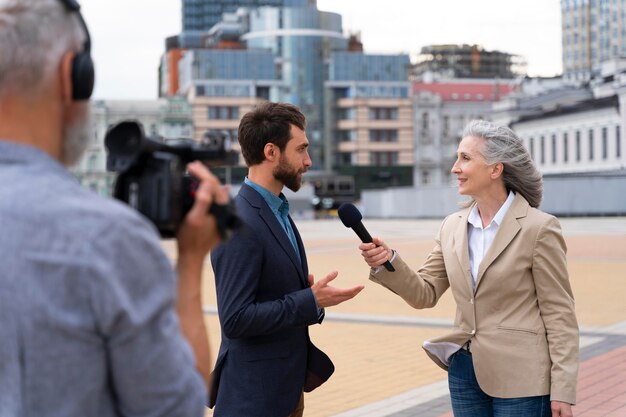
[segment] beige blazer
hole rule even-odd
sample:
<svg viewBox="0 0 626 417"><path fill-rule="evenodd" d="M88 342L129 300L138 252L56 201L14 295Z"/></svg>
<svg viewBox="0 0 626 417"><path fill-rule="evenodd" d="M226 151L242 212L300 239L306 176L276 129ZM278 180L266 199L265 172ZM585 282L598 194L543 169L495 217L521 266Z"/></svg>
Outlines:
<svg viewBox="0 0 626 417"><path fill-rule="evenodd" d="M544 395L550 394L551 399L574 404L578 369L579 335L572 292L568 277L566 262L566 248L558 219L531 207L521 195L517 194L506 214L489 249L479 267L474 291L472 287L467 233L469 208L448 216L443 222L434 248L421 268L416 273L397 254L393 262L396 272L381 271L370 273L370 279L384 286L400 296L410 305L418 309L433 307L450 286L457 306L452 333L425 342L424 347L427 353L438 365L447 370L447 357L470 339L473 362L478 382L483 391L492 397L509 398Z"/></svg>

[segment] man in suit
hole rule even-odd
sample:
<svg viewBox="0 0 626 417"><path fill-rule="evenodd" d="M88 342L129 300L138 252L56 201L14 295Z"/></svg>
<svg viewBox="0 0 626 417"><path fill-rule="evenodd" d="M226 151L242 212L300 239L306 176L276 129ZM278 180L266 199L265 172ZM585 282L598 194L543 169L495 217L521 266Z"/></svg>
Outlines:
<svg viewBox="0 0 626 417"><path fill-rule="evenodd" d="M295 192L300 188L303 174L312 164L308 151L308 142L305 132L305 116L291 104L264 102L244 116L239 126L238 137L242 154L248 167L248 175L235 200L238 212L245 225L230 241L213 251L211 258L215 276L219 316L222 332L222 340L212 380L210 406L215 405L215 417L270 417L303 416L303 391L308 392L325 382L335 369L329 358L310 342L307 326L322 322L325 308L350 299L363 289L363 285L341 290L328 284L339 275L334 271L318 282L309 274L305 250L297 229L288 213L288 203L281 191L285 185Z"/></svg>
<svg viewBox="0 0 626 417"><path fill-rule="evenodd" d="M210 370L210 354L200 296L205 255L220 240L215 217L206 213L213 202L228 203L229 193L200 162L188 164L188 172L200 181L194 204L177 231L178 262L174 271L154 226L136 211L118 201L101 197L81 186L67 169L77 162L93 139L89 113L94 77L89 32L76 0L0 0L0 230L0 417L35 416L60 417L105 417L136 416L199 417L204 416Z"/></svg>
<svg viewBox="0 0 626 417"><path fill-rule="evenodd" d="M448 372L452 406L455 417L485 417L494 415L524 417L571 417L576 397L579 335L573 296L566 265L566 249L558 219L537 209L542 199L542 179L521 140L510 129L482 121L473 121L464 130L452 171L458 178L459 193L471 197L468 207L444 219L434 248L422 266L415 272L379 238L359 246L366 261L372 268L370 279L384 286L400 296L410 305L417 309L433 307L448 288L452 291L457 307L454 329L449 334L424 342L424 348L431 359ZM379 266L390 259L396 271L389 272Z"/></svg>

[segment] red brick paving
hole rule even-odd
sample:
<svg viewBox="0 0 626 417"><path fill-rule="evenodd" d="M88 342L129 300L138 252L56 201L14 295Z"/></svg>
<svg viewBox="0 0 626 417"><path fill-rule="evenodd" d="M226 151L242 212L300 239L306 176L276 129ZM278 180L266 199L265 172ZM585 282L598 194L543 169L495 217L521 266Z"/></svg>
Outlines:
<svg viewBox="0 0 626 417"><path fill-rule="evenodd" d="M626 417L626 346L625 346L582 362L580 370L577 397L578 403L574 409L574 416L579 417Z"/></svg>
<svg viewBox="0 0 626 417"><path fill-rule="evenodd" d="M581 363L577 391L577 404L573 409L574 417L626 417L626 346L624 346ZM452 411L439 417L453 417Z"/></svg>

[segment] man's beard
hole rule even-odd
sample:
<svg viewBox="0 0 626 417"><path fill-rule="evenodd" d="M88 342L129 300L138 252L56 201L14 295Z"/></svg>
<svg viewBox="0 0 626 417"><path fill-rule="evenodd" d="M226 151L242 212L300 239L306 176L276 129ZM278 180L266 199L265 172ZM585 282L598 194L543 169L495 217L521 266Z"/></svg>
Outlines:
<svg viewBox="0 0 626 417"><path fill-rule="evenodd" d="M89 143L90 131L90 118L88 112L87 112L72 123L65 126L63 141L63 152L61 162L66 167L70 167L76 164L82 157Z"/></svg>
<svg viewBox="0 0 626 417"><path fill-rule="evenodd" d="M295 192L299 190L301 186L301 180L300 172L296 169L292 169L287 162L281 154L279 161L279 165L274 169L273 174L274 178L279 181L285 186L291 190Z"/></svg>

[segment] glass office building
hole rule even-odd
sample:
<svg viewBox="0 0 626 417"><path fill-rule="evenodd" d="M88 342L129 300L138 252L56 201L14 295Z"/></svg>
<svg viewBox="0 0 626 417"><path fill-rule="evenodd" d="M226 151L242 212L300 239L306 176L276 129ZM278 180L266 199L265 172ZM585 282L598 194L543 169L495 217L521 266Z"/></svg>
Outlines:
<svg viewBox="0 0 626 417"><path fill-rule="evenodd" d="M278 89L270 95L269 89L265 90L267 85L279 85L277 77L273 54L266 50L212 50L204 49L188 51L182 59L179 65L179 76L182 91L188 91L192 88L196 89L195 96L242 97L250 97L259 96L266 99L279 100ZM244 81L243 83L231 82L232 81Z"/></svg>
<svg viewBox="0 0 626 417"><path fill-rule="evenodd" d="M274 63L274 56L270 51L264 50L223 50L215 49L213 50L205 49L203 50L192 50L185 54L181 65L193 72L192 77L197 80L208 79L222 79L226 80L245 79L270 80L276 79L276 69Z"/></svg>
<svg viewBox="0 0 626 417"><path fill-rule="evenodd" d="M361 52L334 52L332 56L329 74L329 81L348 81L352 80L365 81L407 81L410 67L410 63L409 56L405 54L399 55L383 55L365 54Z"/></svg>
<svg viewBox="0 0 626 417"><path fill-rule="evenodd" d="M297 7L309 5L316 5L316 0L182 0L182 25L183 31L207 31L222 19L222 14L235 12L239 7L248 7L253 8L263 6L288 7Z"/></svg>
<svg viewBox="0 0 626 417"><path fill-rule="evenodd" d="M277 67L277 75L286 87L281 96L281 100L297 105L307 117L307 133L310 143L310 150L315 168L319 168L323 162L322 145L324 91L324 82L328 76L328 66L332 51L347 50L347 40L342 33L342 19L339 14L319 11L313 3L303 7L286 7L280 8L266 7L250 10L249 21L249 32L242 37L247 43L248 48L270 50L275 56Z"/></svg>

